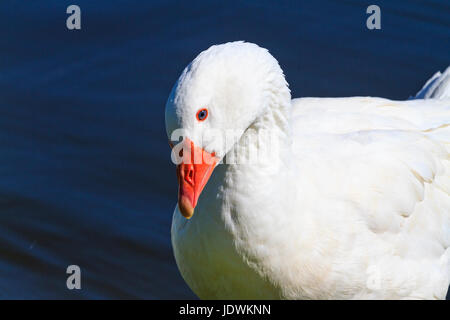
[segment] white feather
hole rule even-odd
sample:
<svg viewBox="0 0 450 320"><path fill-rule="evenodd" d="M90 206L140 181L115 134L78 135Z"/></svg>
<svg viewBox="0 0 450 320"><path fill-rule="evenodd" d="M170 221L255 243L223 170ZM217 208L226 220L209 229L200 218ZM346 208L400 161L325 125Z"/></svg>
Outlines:
<svg viewBox="0 0 450 320"><path fill-rule="evenodd" d="M450 276L450 130L449 68L443 75L435 76L420 95L427 99L400 101L367 97L337 98L304 98L291 100L283 74L276 61L267 51L252 44L239 42L212 47L196 59L196 73L185 72L169 99L166 117L179 118L168 123L184 123L189 132L200 132L195 123L186 124L197 103L188 88L203 88L202 100L224 119L215 119L217 125L235 126L244 131L239 141L228 152L244 151L251 147L245 138L250 132L265 129L276 131L283 140L279 152L281 161L266 165L235 164L217 166L199 200L194 216L186 221L176 208L173 216L172 239L175 257L181 273L188 284L200 298L365 299L444 299L448 288ZM238 82L231 76L240 70L244 72ZM201 70L212 70L215 76L203 76ZM232 97L235 88L245 88ZM215 103L207 98L222 97ZM221 99L234 102L230 104L221 103ZM264 149L266 144L259 144L257 148Z"/></svg>

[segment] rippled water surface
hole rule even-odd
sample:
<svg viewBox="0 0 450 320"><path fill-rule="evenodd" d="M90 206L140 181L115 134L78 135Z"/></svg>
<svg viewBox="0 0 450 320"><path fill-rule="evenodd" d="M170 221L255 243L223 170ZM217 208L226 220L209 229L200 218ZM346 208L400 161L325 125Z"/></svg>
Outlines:
<svg viewBox="0 0 450 320"><path fill-rule="evenodd" d="M415 93L432 74L450 64L450 3L446 0L420 1L376 1L382 12L382 30L370 32L366 27L366 9L369 3L362 1L143 1L133 0L87 1L21 1L1 0L0 9L0 298L195 298L178 273L170 246L170 225L177 192L175 169L171 163L164 126L164 105L173 84L184 67L201 51L213 44L236 40L255 42L271 51L284 69L294 97L368 95L404 99ZM67 6L74 3L82 8L82 27L81 31L68 31L65 24ZM78 264L82 270L82 290L66 290L66 266Z"/></svg>

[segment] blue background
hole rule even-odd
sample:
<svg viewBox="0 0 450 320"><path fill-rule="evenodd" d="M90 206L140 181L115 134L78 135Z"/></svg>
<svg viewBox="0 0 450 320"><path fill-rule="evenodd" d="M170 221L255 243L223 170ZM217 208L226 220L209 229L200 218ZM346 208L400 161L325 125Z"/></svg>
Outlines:
<svg viewBox="0 0 450 320"><path fill-rule="evenodd" d="M84 1L21 1L1 0L0 9L0 298L195 298L178 273L170 245L171 216L176 203L177 185L164 127L164 106L171 87L184 67L201 51L214 44L237 40L246 40L267 48L279 61L286 74L293 96L342 96L365 95L404 99L416 93L433 73L450 65L450 3L446 0L418 1L239 1L140 1L134 0ZM66 8L71 4L80 5L82 14L82 30L70 32L66 27ZM82 271L82 290L69 291L66 287L66 266L78 264ZM380 5L382 30L369 31L366 27L366 8L371 4Z"/></svg>

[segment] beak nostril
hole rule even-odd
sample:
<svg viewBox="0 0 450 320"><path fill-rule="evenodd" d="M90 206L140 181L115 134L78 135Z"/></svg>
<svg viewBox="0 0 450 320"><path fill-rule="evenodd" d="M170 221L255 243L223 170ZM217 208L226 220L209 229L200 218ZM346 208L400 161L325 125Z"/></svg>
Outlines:
<svg viewBox="0 0 450 320"><path fill-rule="evenodd" d="M187 169L186 171L185 169L184 180L187 182L191 184L195 183L194 182L194 168L192 166L188 166Z"/></svg>
<svg viewBox="0 0 450 320"><path fill-rule="evenodd" d="M189 181L193 182L193 176L194 172L192 168L191 168L188 173L188 177Z"/></svg>

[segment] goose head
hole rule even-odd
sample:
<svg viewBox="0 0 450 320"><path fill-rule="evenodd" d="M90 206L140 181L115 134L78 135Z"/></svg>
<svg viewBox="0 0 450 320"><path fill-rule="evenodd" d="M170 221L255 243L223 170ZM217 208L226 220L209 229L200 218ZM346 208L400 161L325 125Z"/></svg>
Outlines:
<svg viewBox="0 0 450 320"><path fill-rule="evenodd" d="M233 42L213 46L199 54L184 70L174 86L167 101L165 113L166 129L172 151L172 161L176 163L179 187L178 198L178 206L181 213L185 218L191 218L201 193L214 169L247 129L272 106L277 95L290 102L290 93L282 71L276 59L267 50L251 43Z"/></svg>

